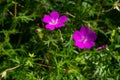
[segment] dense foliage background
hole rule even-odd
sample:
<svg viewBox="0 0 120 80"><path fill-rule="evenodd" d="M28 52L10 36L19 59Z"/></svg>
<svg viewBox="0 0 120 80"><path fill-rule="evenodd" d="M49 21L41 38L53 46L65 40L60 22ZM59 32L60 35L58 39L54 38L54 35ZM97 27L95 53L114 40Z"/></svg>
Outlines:
<svg viewBox="0 0 120 80"><path fill-rule="evenodd" d="M119 0L0 0L0 80L120 80L120 8L119 10L120 4ZM97 33L97 37L96 44L92 49L88 50L84 49L80 49L74 46L74 42L72 39L72 35L74 31L80 29L81 26L88 26ZM57 11L62 14L67 15L68 19L66 26L59 29L55 29L53 32L45 28L45 24L42 21L43 16L50 13L52 11ZM96 49L102 45L106 45L107 46L103 49L99 51Z"/></svg>

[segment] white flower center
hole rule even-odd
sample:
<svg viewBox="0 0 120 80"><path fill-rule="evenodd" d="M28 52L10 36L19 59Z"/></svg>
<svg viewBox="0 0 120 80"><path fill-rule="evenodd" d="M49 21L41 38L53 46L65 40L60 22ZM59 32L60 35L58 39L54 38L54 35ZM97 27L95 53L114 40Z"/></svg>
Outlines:
<svg viewBox="0 0 120 80"><path fill-rule="evenodd" d="M84 43L88 40L87 39L85 36L83 36L81 41Z"/></svg>
<svg viewBox="0 0 120 80"><path fill-rule="evenodd" d="M58 19L54 20L56 19L52 19L50 23L49 21L49 24L54 25L56 25L58 23Z"/></svg>

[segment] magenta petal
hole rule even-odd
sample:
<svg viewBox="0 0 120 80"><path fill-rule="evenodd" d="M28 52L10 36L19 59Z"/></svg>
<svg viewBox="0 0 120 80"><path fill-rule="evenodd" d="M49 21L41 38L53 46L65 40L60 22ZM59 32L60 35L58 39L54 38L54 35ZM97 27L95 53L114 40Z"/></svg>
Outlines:
<svg viewBox="0 0 120 80"><path fill-rule="evenodd" d="M87 37L88 41L95 41L97 37L95 32L92 31L88 33Z"/></svg>
<svg viewBox="0 0 120 80"><path fill-rule="evenodd" d="M66 22L68 20L67 16L61 16L58 21L60 23Z"/></svg>
<svg viewBox="0 0 120 80"><path fill-rule="evenodd" d="M77 40L81 39L81 36L79 31L75 31L73 34L72 38L74 39L72 40Z"/></svg>
<svg viewBox="0 0 120 80"><path fill-rule="evenodd" d="M105 45L103 45L99 47L98 46L97 50L101 50L107 46Z"/></svg>
<svg viewBox="0 0 120 80"><path fill-rule="evenodd" d="M66 25L62 23L58 23L56 26L56 28L59 28L64 26Z"/></svg>
<svg viewBox="0 0 120 80"><path fill-rule="evenodd" d="M90 28L88 27L81 27L80 31L81 35L85 36L90 32Z"/></svg>
<svg viewBox="0 0 120 80"><path fill-rule="evenodd" d="M87 42L85 43L84 44L86 49L88 49L92 48L95 44L94 42Z"/></svg>
<svg viewBox="0 0 120 80"><path fill-rule="evenodd" d="M55 11L54 11L50 13L51 18L56 19L60 18L59 17L59 13Z"/></svg>
<svg viewBox="0 0 120 80"><path fill-rule="evenodd" d="M45 15L43 19L43 22L47 23L51 22L51 17L49 15Z"/></svg>
<svg viewBox="0 0 120 80"><path fill-rule="evenodd" d="M76 46L81 49L85 48L84 43L77 41L73 44Z"/></svg>
<svg viewBox="0 0 120 80"><path fill-rule="evenodd" d="M47 24L45 27L50 30L54 30L55 28L55 26L53 25Z"/></svg>

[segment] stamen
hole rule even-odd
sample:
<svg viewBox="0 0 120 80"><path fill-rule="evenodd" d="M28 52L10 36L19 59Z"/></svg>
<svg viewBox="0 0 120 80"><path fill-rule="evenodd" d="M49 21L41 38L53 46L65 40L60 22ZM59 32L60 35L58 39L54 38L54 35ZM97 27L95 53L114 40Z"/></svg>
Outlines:
<svg viewBox="0 0 120 80"><path fill-rule="evenodd" d="M48 24L55 25L58 23L58 19L54 20L53 18L52 21Z"/></svg>

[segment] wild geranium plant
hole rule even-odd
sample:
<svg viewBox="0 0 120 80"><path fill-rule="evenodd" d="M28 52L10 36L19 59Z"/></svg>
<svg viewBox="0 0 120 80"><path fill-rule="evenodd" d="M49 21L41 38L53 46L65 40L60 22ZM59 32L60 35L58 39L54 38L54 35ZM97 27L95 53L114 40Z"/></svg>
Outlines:
<svg viewBox="0 0 120 80"><path fill-rule="evenodd" d="M97 35L96 37L96 32L92 31L91 32L89 27L81 27L80 31L75 31L73 35L73 40L75 40L75 41L74 45L81 49L88 49L92 48L95 44L94 40L95 42Z"/></svg>
<svg viewBox="0 0 120 80"><path fill-rule="evenodd" d="M43 19L44 20L42 21L46 23L45 28L46 28L50 30L54 30L56 28L60 28L66 25L64 23L68 21L68 20L67 16L63 15L64 16L60 16L59 12L55 11L54 11L49 14L51 15L44 15Z"/></svg>
<svg viewBox="0 0 120 80"><path fill-rule="evenodd" d="M120 9L119 11L120 4L120 0L0 0L0 58L0 80L120 80L120 20ZM80 25L88 25L92 27L84 26ZM79 31L77 26L81 26Z"/></svg>

